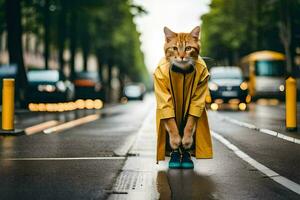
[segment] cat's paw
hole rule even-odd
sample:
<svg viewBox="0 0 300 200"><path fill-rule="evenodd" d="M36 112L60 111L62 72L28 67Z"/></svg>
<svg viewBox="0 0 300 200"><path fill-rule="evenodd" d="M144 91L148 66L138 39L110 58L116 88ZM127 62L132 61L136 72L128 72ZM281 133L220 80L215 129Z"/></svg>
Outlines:
<svg viewBox="0 0 300 200"><path fill-rule="evenodd" d="M192 148L191 147L193 143L193 136L183 136L182 141L182 146L186 149Z"/></svg>
<svg viewBox="0 0 300 200"><path fill-rule="evenodd" d="M181 138L179 134L172 134L174 135L170 135L170 145L172 149L178 149L181 143Z"/></svg>

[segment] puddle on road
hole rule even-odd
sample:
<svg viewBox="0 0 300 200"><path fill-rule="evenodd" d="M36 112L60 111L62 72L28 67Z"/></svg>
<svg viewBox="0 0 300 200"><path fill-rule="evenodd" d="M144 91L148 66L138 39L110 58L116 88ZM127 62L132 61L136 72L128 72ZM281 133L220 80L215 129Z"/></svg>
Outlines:
<svg viewBox="0 0 300 200"><path fill-rule="evenodd" d="M170 169L166 171L159 171L157 174L157 190L160 194L160 199L164 200L167 199L179 200L184 199L196 199L215 200L219 198L215 195L216 187L213 181L207 176L199 174L195 171L191 170Z"/></svg>

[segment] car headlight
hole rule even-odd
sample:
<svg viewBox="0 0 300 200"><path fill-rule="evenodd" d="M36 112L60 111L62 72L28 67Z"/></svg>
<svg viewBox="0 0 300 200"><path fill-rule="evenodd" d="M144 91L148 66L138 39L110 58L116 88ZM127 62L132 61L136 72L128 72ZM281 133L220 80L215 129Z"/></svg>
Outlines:
<svg viewBox="0 0 300 200"><path fill-rule="evenodd" d="M281 84L279 87L279 89L282 93L285 89L285 86Z"/></svg>
<svg viewBox="0 0 300 200"><path fill-rule="evenodd" d="M214 83L210 82L208 85L209 89L212 91L216 91L218 89L218 85Z"/></svg>
<svg viewBox="0 0 300 200"><path fill-rule="evenodd" d="M44 85L38 85L38 91L43 92L54 92L56 89L57 88L53 85L48 84Z"/></svg>
<svg viewBox="0 0 300 200"><path fill-rule="evenodd" d="M57 87L59 91L64 92L66 89L66 87L63 81L59 81L56 83L56 87Z"/></svg>
<svg viewBox="0 0 300 200"><path fill-rule="evenodd" d="M247 90L248 88L248 83L246 82L242 82L240 85L241 90Z"/></svg>

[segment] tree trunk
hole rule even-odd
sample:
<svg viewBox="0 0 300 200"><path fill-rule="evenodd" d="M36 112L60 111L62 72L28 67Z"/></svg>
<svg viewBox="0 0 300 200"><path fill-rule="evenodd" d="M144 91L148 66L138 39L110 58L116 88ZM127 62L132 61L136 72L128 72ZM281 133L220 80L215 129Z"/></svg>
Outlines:
<svg viewBox="0 0 300 200"><path fill-rule="evenodd" d="M103 72L103 68L102 66L103 62L103 58L102 60L100 51L97 51L96 57L97 57L98 70L98 74L101 81L102 82L104 81Z"/></svg>
<svg viewBox="0 0 300 200"><path fill-rule="evenodd" d="M281 41L284 47L286 59L287 70L289 75L292 73L292 69L291 50L291 19L290 12L289 1L280 0L281 6L281 21L279 25L279 32Z"/></svg>
<svg viewBox="0 0 300 200"><path fill-rule="evenodd" d="M27 79L26 72L23 59L22 40L21 14L20 0L6 0L6 13L7 33L7 37L9 57L9 62L12 64L17 64L18 70L16 81L16 100L21 100L25 99L25 93L27 85Z"/></svg>
<svg viewBox="0 0 300 200"><path fill-rule="evenodd" d="M89 35L87 31L88 30L83 30L81 36L81 44L83 56L83 71L86 72L88 71L88 59L90 48L90 40ZM81 27L84 29L87 29L87 27L85 26Z"/></svg>
<svg viewBox="0 0 300 200"><path fill-rule="evenodd" d="M66 13L68 12L66 2L63 0L61 0L61 7L62 5L59 16L58 29L58 53L59 65L59 69L62 73L64 70L64 64L65 64L63 56L64 50L64 46L66 38Z"/></svg>
<svg viewBox="0 0 300 200"><path fill-rule="evenodd" d="M107 85L107 95L106 93L107 99L106 97L107 102L110 102L111 101L112 91L111 83L112 77L112 71L113 63L111 59L111 57L108 61L108 77L106 85Z"/></svg>
<svg viewBox="0 0 300 200"><path fill-rule="evenodd" d="M70 79L73 80L74 80L75 76L75 60L77 44L77 16L75 12L72 12L71 16L72 24L71 22L70 39L70 55L71 53L70 66L71 70L70 71Z"/></svg>
<svg viewBox="0 0 300 200"><path fill-rule="evenodd" d="M120 69L119 73L119 77L120 87L119 93L120 91L119 96L120 97L124 96L123 95L123 92L125 84L125 74L122 69L121 71Z"/></svg>
<svg viewBox="0 0 300 200"><path fill-rule="evenodd" d="M239 49L238 51L237 49L233 51L233 60L232 64L234 65L238 65L239 61Z"/></svg>
<svg viewBox="0 0 300 200"><path fill-rule="evenodd" d="M49 0L45 0L44 15L44 45L44 57L45 65L45 69L49 69L48 63L49 57L49 42L50 44L49 37L49 31L50 31L49 27L50 23L49 8Z"/></svg>
<svg viewBox="0 0 300 200"><path fill-rule="evenodd" d="M83 71L86 72L88 71L88 49L84 48L83 51Z"/></svg>
<svg viewBox="0 0 300 200"><path fill-rule="evenodd" d="M297 70L296 57L297 56L296 49L298 45L299 47L300 41L300 29L296 22L299 16L299 13L298 16L297 16L298 4L293 1L290 6L291 10L290 10L291 28L291 43L290 48L291 54L292 72L292 74L295 78L297 75ZM299 74L300 76L300 73L298 73Z"/></svg>
<svg viewBox="0 0 300 200"><path fill-rule="evenodd" d="M97 51L96 53L97 61L98 69L97 67L98 73L98 75L102 86L101 89L101 99L104 100L105 100L106 95L105 92L105 87L103 73L103 62L102 60L100 51Z"/></svg>

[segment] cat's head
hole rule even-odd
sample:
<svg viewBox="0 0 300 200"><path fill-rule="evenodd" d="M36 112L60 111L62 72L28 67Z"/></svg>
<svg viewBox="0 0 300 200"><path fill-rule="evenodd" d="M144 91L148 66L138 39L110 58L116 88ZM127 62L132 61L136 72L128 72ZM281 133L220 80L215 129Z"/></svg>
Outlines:
<svg viewBox="0 0 300 200"><path fill-rule="evenodd" d="M165 38L165 42L164 49L166 58L173 64L179 67L184 69L195 63L195 60L197 60L200 49L199 38L200 32L200 28L201 27L197 26L189 33L175 33L168 28L164 27Z"/></svg>

